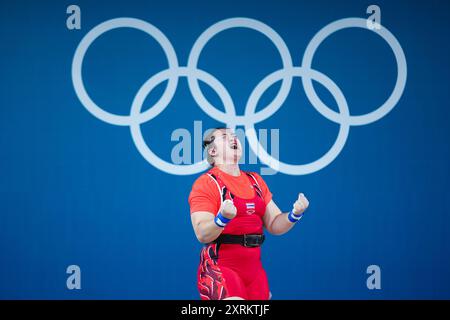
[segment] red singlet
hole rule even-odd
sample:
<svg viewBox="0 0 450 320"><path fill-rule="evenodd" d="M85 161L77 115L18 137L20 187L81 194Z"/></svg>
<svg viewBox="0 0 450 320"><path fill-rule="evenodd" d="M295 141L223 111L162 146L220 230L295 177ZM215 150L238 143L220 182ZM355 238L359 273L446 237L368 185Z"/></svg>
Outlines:
<svg viewBox="0 0 450 320"><path fill-rule="evenodd" d="M237 244L218 244L212 243L205 246L201 251L200 262L197 275L198 280L197 284L202 300L217 300L236 296L251 300L263 300L269 298L269 288L266 274L261 263L261 247L247 247ZM246 234L263 234L263 223L262 219L268 202L272 199L272 195L267 186L260 176L254 172L248 173L241 170L239 176L232 176L215 167L195 180L189 199L191 212L206 211L217 214L223 201L231 198L237 209L237 216L227 224L222 233L239 235Z"/></svg>

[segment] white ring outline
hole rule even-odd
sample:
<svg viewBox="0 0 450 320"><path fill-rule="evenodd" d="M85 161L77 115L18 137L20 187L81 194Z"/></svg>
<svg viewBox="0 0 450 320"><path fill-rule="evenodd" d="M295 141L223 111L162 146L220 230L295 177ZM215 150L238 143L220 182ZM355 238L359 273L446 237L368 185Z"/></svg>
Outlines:
<svg viewBox="0 0 450 320"><path fill-rule="evenodd" d="M137 118L140 112L147 95L158 85L173 76L182 77L194 77L206 83L216 91L225 107L225 110L234 111L231 97L228 92L223 86L221 82L208 73L200 69L194 70L184 67L180 67L176 69L168 69L158 73L145 82L136 95L133 101L130 114L132 119ZM133 141L141 154L147 161L162 171L172 174L179 175L188 175L197 173L205 170L209 165L205 159L190 165L176 165L163 160L151 151L144 139L141 129L141 124L138 120L130 124L130 129ZM234 131L235 125L231 121L226 125ZM152 116L157 116L157 114Z"/></svg>
<svg viewBox="0 0 450 320"><path fill-rule="evenodd" d="M332 147L320 158L307 164L295 165L287 164L272 157L261 145L256 135L256 131L253 124L245 126L245 132L251 148L254 153L258 155L259 159L268 166L283 173L293 175L305 175L319 170L330 164L339 154L345 145L349 132L350 126L348 122L341 122L338 136ZM337 103L339 110L345 116L349 116L349 109L345 97L337 85L329 78L323 74L315 70L308 69L301 67L295 67L289 70L279 70L271 74L265 78L259 83L250 96L246 111L250 113L254 111L262 94L268 88L278 81L283 77L283 73L287 73L291 76L298 76L300 77L307 76L323 85L333 96Z"/></svg>
<svg viewBox="0 0 450 320"><path fill-rule="evenodd" d="M397 78L395 86L389 98L377 109L367 114L354 116L349 115L349 119L342 119L342 115L338 114L323 103L315 91L311 79L303 76L302 81L305 92L309 100L313 106L318 112L328 119L339 124L343 121L347 121L353 126L357 126L369 124L380 119L390 112L395 107L402 95L406 84L407 74L407 65L404 53L398 41L395 37L389 30L382 26L380 30L367 28L367 20L360 18L346 18L332 22L321 29L311 40L305 50L302 62L302 66L306 68L311 68L314 55L317 49L322 42L333 33L346 28L362 28L375 33L382 37L388 44L394 53L397 64Z"/></svg>
<svg viewBox="0 0 450 320"><path fill-rule="evenodd" d="M178 65L177 57L174 49L167 37L156 27L142 20L131 18L115 18L104 22L91 29L83 38L79 44L75 52L72 64L72 80L77 96L85 108L93 115L99 119L110 124L121 126L128 126L134 121L139 121L142 123L148 121L147 116L157 111L162 112L170 102L174 95L178 84L178 78L172 76L168 80L168 84L162 96L154 106L137 117L140 119L131 119L130 116L113 114L101 108L91 99L86 90L82 78L82 65L84 57L91 44L100 36L104 33L111 30L119 28L132 28L140 30L148 34L156 40L161 46L168 60L169 69L176 69Z"/></svg>
<svg viewBox="0 0 450 320"><path fill-rule="evenodd" d="M188 68L192 70L196 70L201 52L207 43L220 32L233 28L248 28L259 32L271 40L280 54L282 62L283 68L288 69L292 67L292 57L286 44L280 35L269 26L257 20L248 18L230 18L218 22L214 24L207 29L198 37L191 50L188 60ZM205 98L196 80L188 76L188 84L194 98L199 107L207 113L211 117L220 122L225 123L229 122L229 116L216 108ZM267 109L278 109L282 105L289 94L292 83L292 78L284 78L280 90L270 104L258 113L262 113ZM233 121L235 125L244 125L249 122L247 118L235 115Z"/></svg>

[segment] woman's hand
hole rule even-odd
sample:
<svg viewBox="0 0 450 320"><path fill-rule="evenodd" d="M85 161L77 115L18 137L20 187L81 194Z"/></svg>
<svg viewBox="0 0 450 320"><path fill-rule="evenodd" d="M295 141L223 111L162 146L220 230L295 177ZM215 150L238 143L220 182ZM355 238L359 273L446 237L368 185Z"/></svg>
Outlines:
<svg viewBox="0 0 450 320"><path fill-rule="evenodd" d="M220 211L224 217L228 219L232 219L236 216L237 212L237 208L234 205L233 201L228 199L222 203L220 210Z"/></svg>
<svg viewBox="0 0 450 320"><path fill-rule="evenodd" d="M223 230L223 226L217 224L216 220L214 220L218 218L213 213L205 211L199 211L191 213L191 218L195 233L198 239L202 243L209 243L213 241L220 235ZM236 208L231 200L225 200L220 208L220 213L223 217L228 219L232 219L236 216L237 212Z"/></svg>
<svg viewBox="0 0 450 320"><path fill-rule="evenodd" d="M297 201L294 203L293 208L293 213L296 215L300 215L307 209L309 205L309 201L308 200L304 195L303 193L299 193L299 195Z"/></svg>
<svg viewBox="0 0 450 320"><path fill-rule="evenodd" d="M272 199L268 204L265 213L263 217L264 225L268 231L270 233L274 235L280 235L284 234L290 230L300 218L309 205L309 201L304 195L303 193L300 193L297 199L293 205L292 214L291 212L282 213L282 212L278 207ZM294 217L290 217L293 214Z"/></svg>

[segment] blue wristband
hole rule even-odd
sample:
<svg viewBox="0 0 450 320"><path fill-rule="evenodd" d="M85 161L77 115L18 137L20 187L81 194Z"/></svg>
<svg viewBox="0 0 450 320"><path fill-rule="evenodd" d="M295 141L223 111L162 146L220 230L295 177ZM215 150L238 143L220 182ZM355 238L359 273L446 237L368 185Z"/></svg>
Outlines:
<svg viewBox="0 0 450 320"><path fill-rule="evenodd" d="M291 210L288 215L288 218L290 222L295 223L301 219L303 215L303 213L302 213L299 215L294 214L293 210Z"/></svg>
<svg viewBox="0 0 450 320"><path fill-rule="evenodd" d="M214 221L215 222L217 226L222 227L222 228L226 226L229 221L231 221L231 219L229 219L223 216L221 212L219 212L215 218Z"/></svg>

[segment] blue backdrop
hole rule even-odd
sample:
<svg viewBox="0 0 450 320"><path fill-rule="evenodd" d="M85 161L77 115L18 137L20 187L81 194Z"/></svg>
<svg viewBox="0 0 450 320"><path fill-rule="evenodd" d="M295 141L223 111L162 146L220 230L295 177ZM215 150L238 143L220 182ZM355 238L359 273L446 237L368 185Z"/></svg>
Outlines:
<svg viewBox="0 0 450 320"><path fill-rule="evenodd" d="M197 299L196 274L201 246L196 239L191 226L187 198L197 175L176 175L163 172L149 163L135 147L128 126L117 126L101 121L86 110L75 92L71 72L75 50L85 35L98 24L116 17L138 18L155 26L171 41L180 66L186 66L190 50L200 34L213 24L227 18L245 17L259 20L274 29L285 41L296 67L300 65L307 44L320 29L333 21L350 17L367 18L368 1L129 1L49 1L44 3L25 1L2 1L0 8L1 69L0 104L0 298L63 299ZM311 200L307 214L294 229L284 236L269 236L263 248L263 259L274 299L363 299L450 298L450 169L450 118L448 81L450 12L448 1L377 1L381 11L381 23L399 40L409 68L405 89L394 109L378 121L362 126L352 126L344 148L328 166L306 175L275 174L263 176L281 209L288 211L301 191ZM92 100L112 114L127 115L138 90L147 79L167 68L167 60L157 41L139 30L122 28L104 33L89 47L83 62L83 82ZM362 115L377 109L393 91L398 71L392 50L381 37L367 30L353 28L340 31L325 39L314 56L313 67L333 80L343 92L352 115ZM265 76L282 67L278 51L268 39L254 30L240 28L223 31L205 45L198 66L218 78L232 96L238 116L243 114L249 94ZM340 126L324 117L311 106L299 79L295 78L288 97L276 114L256 125L256 129L279 128L279 158L286 163L303 164L319 159L334 143ZM222 124L202 111L192 97L185 77L180 78L175 95L164 112L140 126L150 150L168 162L177 141L171 141L171 133L179 127L194 132L194 121L202 121L203 129ZM81 290L69 290L66 285L68 265L78 265L81 270ZM369 290L366 285L368 265L378 265L381 270L381 290ZM66 8L75 3L81 10L81 29L68 30ZM317 94L334 110L339 110L329 92L316 83ZM159 99L167 83L160 84L146 99L147 108ZM219 99L207 85L200 86L218 109L225 110ZM280 86L278 82L267 91L260 104L272 100ZM242 165L242 169L260 172L264 164Z"/></svg>

